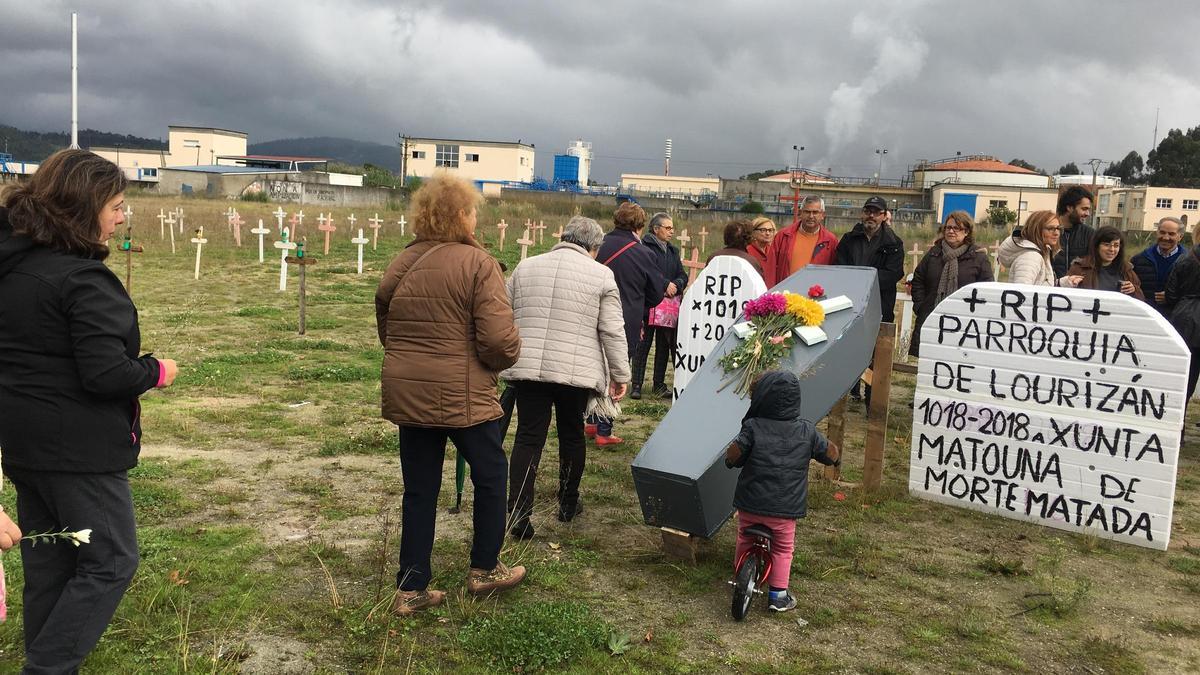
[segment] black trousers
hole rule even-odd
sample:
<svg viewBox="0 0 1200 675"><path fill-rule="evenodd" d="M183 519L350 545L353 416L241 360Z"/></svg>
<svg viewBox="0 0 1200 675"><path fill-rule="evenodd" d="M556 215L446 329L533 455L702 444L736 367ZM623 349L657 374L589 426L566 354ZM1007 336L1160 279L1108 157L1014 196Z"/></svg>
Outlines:
<svg viewBox="0 0 1200 675"><path fill-rule="evenodd" d="M515 406L517 391L515 382L506 382L504 391L500 394L500 404L502 409L503 415L500 421L500 434L502 441L507 436Z"/></svg>
<svg viewBox="0 0 1200 675"><path fill-rule="evenodd" d="M451 439L470 467L470 477L474 488L473 517L474 536L471 552L471 568L491 569L496 566L504 535L507 462L501 443L498 421L494 420L469 427L456 429L399 426L401 468L404 485L402 504L402 525L397 586L404 591L426 589L432 576L431 559L435 528L437 501L441 485L446 441Z"/></svg>
<svg viewBox="0 0 1200 675"><path fill-rule="evenodd" d="M659 387L664 386L667 363L673 361L676 346L677 328L657 327L646 324L644 329L643 336L633 360L633 377L632 384L639 387L643 384L645 371L652 341L655 345L655 355L652 376L653 387Z"/></svg>
<svg viewBox="0 0 1200 675"><path fill-rule="evenodd" d="M5 471L16 489L19 525L24 533L91 529L90 542L79 546L60 541L32 545L29 541L21 544L24 575L23 610L26 658L24 673L75 673L83 659L92 651L108 625L136 571L139 560L132 498L126 472L106 473L41 472L6 467Z"/></svg>
<svg viewBox="0 0 1200 675"><path fill-rule="evenodd" d="M521 381L518 387L517 402L518 420L509 477L509 511L514 512L517 519L530 517L534 500L535 480L542 453L547 439L552 407L555 415L559 447L559 479L558 496L561 510L567 513L574 513L579 497L579 486L583 473L586 456L586 444L583 426L583 419L591 390L567 385L529 381Z"/></svg>
<svg viewBox="0 0 1200 675"><path fill-rule="evenodd" d="M1191 353L1187 383L1187 397L1184 403L1186 405L1190 401L1196 390L1198 378L1200 375L1200 349L1194 349Z"/></svg>

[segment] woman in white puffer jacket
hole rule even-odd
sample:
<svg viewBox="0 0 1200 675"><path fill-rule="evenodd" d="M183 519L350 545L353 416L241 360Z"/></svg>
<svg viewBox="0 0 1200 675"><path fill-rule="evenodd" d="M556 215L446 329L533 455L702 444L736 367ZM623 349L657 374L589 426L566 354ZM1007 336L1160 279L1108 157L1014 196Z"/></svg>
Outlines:
<svg viewBox="0 0 1200 675"><path fill-rule="evenodd" d="M508 281L508 291L522 344L518 362L501 375L516 387L517 427L510 464L509 508L512 535L524 539L534 536L529 519L532 512L535 476L546 440L553 406L557 425L560 466L558 488L558 520L571 521L581 510L579 491L586 453L584 418L590 399L622 398L631 379L626 335L619 291L612 270L594 259L605 236L597 221L576 215L564 227L561 242L545 253L520 262Z"/></svg>
<svg viewBox="0 0 1200 675"><path fill-rule="evenodd" d="M1082 277L1078 275L1068 275L1056 280L1050 259L1058 252L1061 229L1058 219L1054 212L1046 210L1031 213L1023 227L1001 243L998 253L998 262L1009 271L1009 282L1013 283L1044 286L1077 286Z"/></svg>

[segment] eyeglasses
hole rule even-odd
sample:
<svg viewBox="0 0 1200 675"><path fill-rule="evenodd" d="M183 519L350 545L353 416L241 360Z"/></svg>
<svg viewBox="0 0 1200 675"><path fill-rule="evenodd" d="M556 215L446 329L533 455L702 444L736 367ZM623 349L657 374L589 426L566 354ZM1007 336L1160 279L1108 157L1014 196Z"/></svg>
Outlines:
<svg viewBox="0 0 1200 675"><path fill-rule="evenodd" d="M759 232L767 232L774 233L777 229L770 227L759 227L754 229L754 231Z"/></svg>
<svg viewBox="0 0 1200 675"><path fill-rule="evenodd" d="M1042 229L1047 232L1061 232L1062 228L1059 226L1044 226Z"/></svg>
<svg viewBox="0 0 1200 675"><path fill-rule="evenodd" d="M963 226L952 224L950 225L943 225L943 232L965 232L966 230Z"/></svg>

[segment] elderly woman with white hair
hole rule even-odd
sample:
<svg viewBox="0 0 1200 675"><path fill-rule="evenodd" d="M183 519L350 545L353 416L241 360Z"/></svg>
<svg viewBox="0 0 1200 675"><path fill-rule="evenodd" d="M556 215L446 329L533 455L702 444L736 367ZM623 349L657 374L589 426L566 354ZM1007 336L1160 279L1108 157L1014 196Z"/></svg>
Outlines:
<svg viewBox="0 0 1200 675"><path fill-rule="evenodd" d="M558 519L567 523L583 510L578 496L586 455L584 417L590 403L623 398L631 378L621 302L613 271L594 260L605 235L597 221L576 215L565 225L560 243L547 252L521 262L506 283L522 343L519 360L501 375L516 386L517 427L510 465L508 507L511 519L511 535L525 540L533 536L535 530L530 523L537 469L547 438L552 406L556 417L559 450Z"/></svg>

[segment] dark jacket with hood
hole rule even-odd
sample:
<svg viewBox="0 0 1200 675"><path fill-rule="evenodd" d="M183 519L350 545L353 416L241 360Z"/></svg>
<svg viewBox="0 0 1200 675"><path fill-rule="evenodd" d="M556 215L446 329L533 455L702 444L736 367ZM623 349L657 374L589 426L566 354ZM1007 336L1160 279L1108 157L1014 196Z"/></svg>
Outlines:
<svg viewBox="0 0 1200 675"><path fill-rule="evenodd" d="M152 356L138 356L140 341L137 311L117 277L100 261L39 246L23 235L14 235L6 210L0 207L0 444L4 466L31 470L105 474L135 467L141 438L139 395L157 385L161 367Z"/></svg>
<svg viewBox="0 0 1200 675"><path fill-rule="evenodd" d="M606 234L595 259L608 266L613 272L620 294L629 354L634 354L640 342L643 325L649 310L662 301L668 281L659 270L655 256L649 248L640 242L633 232L620 229L615 229Z"/></svg>
<svg viewBox="0 0 1200 675"><path fill-rule="evenodd" d="M643 243L654 255L660 272L668 282L676 285L677 297L681 298L688 281L688 276L683 266L679 250L669 242L664 242L652 233L646 233L642 239Z"/></svg>
<svg viewBox="0 0 1200 675"><path fill-rule="evenodd" d="M1095 233L1095 229L1084 223L1073 224L1070 228L1066 227L1068 216L1064 214L1058 214L1062 230L1059 243L1060 251L1052 258L1051 262L1055 278L1060 278L1067 275L1071 263L1077 259L1088 255L1090 242Z"/></svg>
<svg viewBox="0 0 1200 675"><path fill-rule="evenodd" d="M809 420L799 419L801 399L801 385L795 374L785 371L770 371L763 374L753 389L750 407L743 419L740 432L734 442L741 448L742 456L729 467L742 467L735 490L734 505L737 509L763 516L787 518L804 518L807 510L808 470L811 459L826 465L835 464L827 455L828 442Z"/></svg>
<svg viewBox="0 0 1200 675"><path fill-rule="evenodd" d="M860 222L850 231L843 235L836 248L834 265L853 265L874 267L877 271L883 321L891 323L895 320L894 314L898 283L904 275L904 258L903 241L889 225L881 224L877 242L867 238L864 225Z"/></svg>

